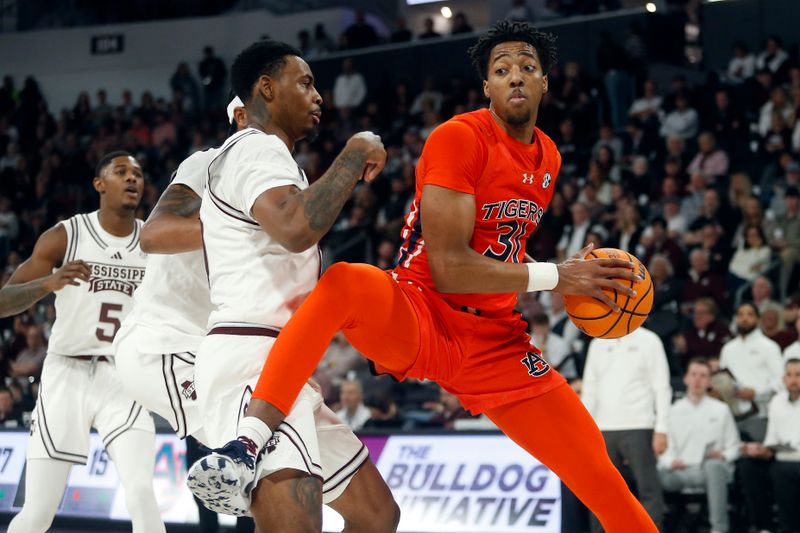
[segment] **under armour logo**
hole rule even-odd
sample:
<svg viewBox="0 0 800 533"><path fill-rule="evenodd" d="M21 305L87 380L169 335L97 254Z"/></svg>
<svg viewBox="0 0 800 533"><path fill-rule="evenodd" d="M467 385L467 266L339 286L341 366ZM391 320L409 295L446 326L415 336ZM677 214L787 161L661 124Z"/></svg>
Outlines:
<svg viewBox="0 0 800 533"><path fill-rule="evenodd" d="M524 184L533 184L534 180L534 174L523 173L523 177L522 182Z"/></svg>
<svg viewBox="0 0 800 533"><path fill-rule="evenodd" d="M118 251L112 255L111 258L112 259L122 260L123 258L120 252Z"/></svg>
<svg viewBox="0 0 800 533"><path fill-rule="evenodd" d="M534 352L527 352L525 356L520 360L526 367L529 375L536 377L542 376L550 370L550 365L538 354Z"/></svg>
<svg viewBox="0 0 800 533"><path fill-rule="evenodd" d="M197 400L197 396L194 382L186 380L181 385L183 389L182 394L186 399L190 399L195 401Z"/></svg>
<svg viewBox="0 0 800 533"><path fill-rule="evenodd" d="M543 189L545 189L550 185L551 181L551 174L548 172L546 172L543 177L542 186Z"/></svg>

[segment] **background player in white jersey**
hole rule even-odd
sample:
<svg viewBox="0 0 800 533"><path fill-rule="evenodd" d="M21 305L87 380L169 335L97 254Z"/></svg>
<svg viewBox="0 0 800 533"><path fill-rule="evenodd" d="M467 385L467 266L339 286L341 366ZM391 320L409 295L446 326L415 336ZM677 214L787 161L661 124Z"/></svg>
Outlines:
<svg viewBox="0 0 800 533"><path fill-rule="evenodd" d="M320 258L316 243L328 231L359 178L374 178L384 166L385 152L378 136L364 132L353 137L328 171L311 187L290 154L296 141L313 133L320 119L320 100L310 69L292 46L263 40L242 51L232 66L233 89L244 102L250 127L229 138L211 164L200 212L213 309L209 321L209 334L202 342L195 364L196 387L209 445L217 447L239 435L236 428L267 353L281 327L319 278ZM249 510L262 531L298 532L321 531L321 496L328 500L340 493L348 479L359 471L348 488L349 498L339 498L330 505L346 516L358 507L374 509L369 522L348 524L347 531L377 533L395 530L400 513L385 484L369 460L367 451L351 432L322 402L320 394L307 385L286 422L269 442L245 438L195 464L189 477L189 488L212 509L237 515ZM217 495L220 484L240 484L248 475L240 470L258 471L250 505L250 486L235 494Z"/></svg>
<svg viewBox="0 0 800 533"><path fill-rule="evenodd" d="M20 265L0 293L0 317L22 312L50 292L57 291L55 300L56 316L42 373L27 455L25 503L22 510L9 525L9 533L42 533L49 528L63 494L72 464L86 464L89 447L89 434L92 427L97 430L119 473L135 533L157 533L165 530L155 498L152 483L155 453L154 428L150 414L125 394L114 370L112 342L122 320L130 309L133 293L143 278L146 256L139 248L141 222L134 217L143 189L143 174L139 163L128 152L111 152L98 162L93 184L100 197L100 210L87 214L79 214L54 226L39 238L29 259Z"/></svg>

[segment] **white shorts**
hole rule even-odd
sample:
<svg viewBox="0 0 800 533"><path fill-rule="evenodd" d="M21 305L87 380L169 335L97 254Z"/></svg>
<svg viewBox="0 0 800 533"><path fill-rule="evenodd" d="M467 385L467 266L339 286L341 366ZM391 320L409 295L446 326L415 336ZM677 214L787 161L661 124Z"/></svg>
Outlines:
<svg viewBox="0 0 800 533"><path fill-rule="evenodd" d="M192 435L205 444L194 381L194 373L195 353L190 352L170 353L148 353L140 350L142 336L148 334L145 330L134 325L120 329L114 344L116 368L126 393L147 409L167 420L179 437L184 438L188 435Z"/></svg>
<svg viewBox="0 0 800 533"><path fill-rule="evenodd" d="M119 436L130 430L141 430L154 433L154 425L151 415L125 393L115 371L113 359L84 360L73 357L48 354L44 361L38 397L31 427L31 435L27 452L28 459L52 459L86 465L89 448L89 437L92 426L98 431L106 448Z"/></svg>
<svg viewBox="0 0 800 533"><path fill-rule="evenodd" d="M267 452L259 466L259 479L283 469L297 469L319 478L323 481L323 503L329 503L342 494L354 475L369 457L368 451L349 428L323 403L321 395L310 386L306 385L286 418L267 445ZM244 414L277 331L259 326L219 326L212 329L202 343L196 360L195 373L200 408L209 445L216 448L237 437L238 421Z"/></svg>

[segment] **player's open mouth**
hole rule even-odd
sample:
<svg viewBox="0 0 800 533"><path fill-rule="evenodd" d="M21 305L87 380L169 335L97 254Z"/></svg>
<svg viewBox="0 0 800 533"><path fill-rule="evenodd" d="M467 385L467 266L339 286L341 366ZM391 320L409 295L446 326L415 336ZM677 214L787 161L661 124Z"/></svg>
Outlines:
<svg viewBox="0 0 800 533"><path fill-rule="evenodd" d="M125 192L133 195L138 197L139 193L137 189L135 188L127 188L126 187Z"/></svg>

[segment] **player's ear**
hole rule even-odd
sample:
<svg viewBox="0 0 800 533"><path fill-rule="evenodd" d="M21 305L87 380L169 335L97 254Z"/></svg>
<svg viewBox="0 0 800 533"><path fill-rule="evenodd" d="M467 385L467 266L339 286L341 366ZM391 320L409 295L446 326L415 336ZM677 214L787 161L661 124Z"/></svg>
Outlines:
<svg viewBox="0 0 800 533"><path fill-rule="evenodd" d="M543 94L548 92L549 84L548 77L549 76L546 75L542 76L542 90Z"/></svg>
<svg viewBox="0 0 800 533"><path fill-rule="evenodd" d="M484 96L485 98L490 99L489 91L489 87L488 80L484 79L482 83Z"/></svg>
<svg viewBox="0 0 800 533"><path fill-rule="evenodd" d="M100 176L96 176L93 180L93 186L96 191L101 195L105 193L105 188L106 186L104 178Z"/></svg>
<svg viewBox="0 0 800 533"><path fill-rule="evenodd" d="M274 81L270 77L266 75L261 75L258 79L256 83L256 88L257 92L261 93L265 100L268 102L272 101L275 97L274 91L275 91Z"/></svg>

